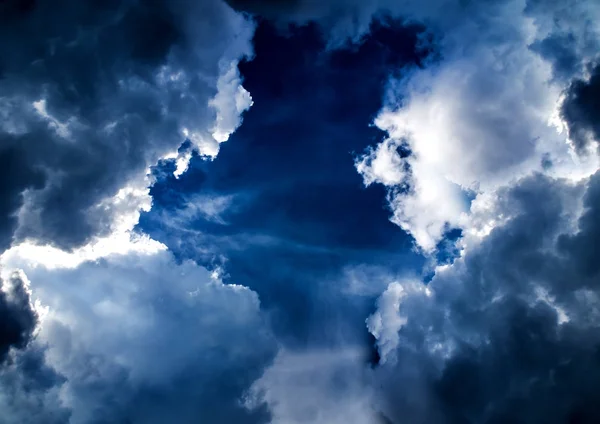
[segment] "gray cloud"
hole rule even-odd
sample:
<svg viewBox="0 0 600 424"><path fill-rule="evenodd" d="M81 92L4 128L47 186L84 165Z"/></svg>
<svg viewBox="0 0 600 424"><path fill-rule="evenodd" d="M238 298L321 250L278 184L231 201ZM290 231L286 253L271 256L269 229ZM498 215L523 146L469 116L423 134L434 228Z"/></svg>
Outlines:
<svg viewBox="0 0 600 424"><path fill-rule="evenodd" d="M58 388L63 382L62 377L44 363L44 347L35 344L34 332L38 326L39 316L33 306L27 281L22 273L14 272L4 280L0 294L0 408L2 412L1 422L6 424L33 423L44 423L55 424L68 422L69 411L61 407L58 398Z"/></svg>
<svg viewBox="0 0 600 424"><path fill-rule="evenodd" d="M127 184L143 185L145 170L162 156L174 151L187 136L200 147L213 151L218 143L210 135L217 113L208 103L217 92L218 76L230 70L230 63L250 52L249 41L253 26L218 0L165 2L161 1L58 2L12 0L2 3L0 38L0 160L7 165L3 166L0 247L7 247L15 234L17 241L29 238L67 248L80 246L94 236L109 233L117 213L106 200Z"/></svg>
<svg viewBox="0 0 600 424"><path fill-rule="evenodd" d="M561 108L561 113L563 118L567 124L570 138L579 151L584 151L591 145L595 146L600 140L600 65L591 68L591 76L587 81L579 79L572 82L566 92L566 97Z"/></svg>
<svg viewBox="0 0 600 424"><path fill-rule="evenodd" d="M539 175L522 180L514 187L500 191L494 214L504 214L507 223L498 226L478 244L472 241L462 257L449 267L439 269L427 288L417 283L391 285L379 301L379 309L369 322L385 361L377 371L381 386L382 408L393 422L400 422L407 417L415 417L410 422L474 422L497 423L503 422L590 423L599 420L597 384L600 373L599 349L600 341L597 324L600 274L595 247L600 236L600 175L596 174L585 184L575 184Z"/></svg>
<svg viewBox="0 0 600 424"><path fill-rule="evenodd" d="M0 369L0 407L2 411L1 423L6 424L64 424L69 422L71 412L61 405L60 394L60 389L65 379L47 365L44 358L45 348L38 346L29 346L26 350L13 352L9 362Z"/></svg>
<svg viewBox="0 0 600 424"><path fill-rule="evenodd" d="M31 339L37 322L37 314L34 310L31 304L30 297L26 284L18 273L14 273L2 284L3 289L0 293L0 363L5 360L11 348L20 349L25 347Z"/></svg>

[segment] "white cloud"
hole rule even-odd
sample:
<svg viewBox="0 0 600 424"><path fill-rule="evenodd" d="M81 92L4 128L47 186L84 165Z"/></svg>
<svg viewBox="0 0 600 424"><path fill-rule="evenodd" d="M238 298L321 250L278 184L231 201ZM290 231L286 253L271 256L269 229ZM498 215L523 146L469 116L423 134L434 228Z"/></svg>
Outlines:
<svg viewBox="0 0 600 424"><path fill-rule="evenodd" d="M320 350L305 352L280 351L273 365L266 370L263 376L254 383L248 394L246 401L247 408L255 408L265 402L272 415L272 424L361 424L377 422L376 414L373 405L372 392L367 383L369 376L363 356L360 352L351 348Z"/></svg>
<svg viewBox="0 0 600 424"><path fill-rule="evenodd" d="M418 280L410 281L408 280L402 283L394 282L389 284L386 290L382 293L377 302L377 311L366 320L367 327L370 333L375 337L380 354L380 363L384 364L389 361L396 362L395 352L399 343L399 332L408 320L407 315L402 309L402 299L409 295L413 299L418 295L430 296L430 290Z"/></svg>
<svg viewBox="0 0 600 424"><path fill-rule="evenodd" d="M554 124L565 82L554 79L552 65L530 48L531 43L548 32L537 34L545 20L526 16L521 1L509 1L491 5L474 6L463 15L423 16L423 20L444 31L440 43L442 60L424 70L407 70L408 77L390 85L389 102L374 121L390 137L357 161L357 169L363 176L366 185L378 182L390 187L390 204L394 210L393 221L413 235L418 246L430 253L442 237L447 226L464 227L468 208L467 193L483 195L534 171L542 171L542 159L549 156L554 164L548 172L555 176L584 177L594 172L598 164L597 157L578 158L574 155L565 132L560 133ZM411 151L411 155L402 159L394 149L403 144Z"/></svg>
<svg viewBox="0 0 600 424"><path fill-rule="evenodd" d="M217 83L218 92L214 98L209 103L217 112L216 120L212 135L214 139L220 143L228 140L230 135L241 125L243 112L247 111L251 107L253 103L251 95L241 84L241 79L237 65L237 61L233 61L227 66L223 66L223 70Z"/></svg>

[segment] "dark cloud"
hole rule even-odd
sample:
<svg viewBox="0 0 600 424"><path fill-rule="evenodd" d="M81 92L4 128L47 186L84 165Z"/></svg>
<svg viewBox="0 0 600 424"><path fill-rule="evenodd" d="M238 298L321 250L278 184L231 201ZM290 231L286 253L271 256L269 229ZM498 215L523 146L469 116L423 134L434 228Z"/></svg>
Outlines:
<svg viewBox="0 0 600 424"><path fill-rule="evenodd" d="M302 0L227 0L228 4L235 9L239 11L255 14L269 18L276 18L284 14L289 13L302 6Z"/></svg>
<svg viewBox="0 0 600 424"><path fill-rule="evenodd" d="M579 151L584 151L589 145L594 145L600 141L600 64L590 69L591 77L587 81L578 79L572 82L567 90L565 99L562 105L561 110L562 117L567 123L570 138Z"/></svg>
<svg viewBox="0 0 600 424"><path fill-rule="evenodd" d="M12 240L12 236L18 224L18 219L14 214L19 208L22 202L21 193L28 188L39 189L43 187L45 180L45 176L42 170L29 167L27 153L18 147L19 140L14 140L14 142L8 142L0 152L0 191L2 195L0 202L0 214L3 218L0 222L0 250L4 250L9 247Z"/></svg>
<svg viewBox="0 0 600 424"><path fill-rule="evenodd" d="M3 289L0 293L0 364L5 360L11 348L20 349L25 347L31 339L34 330L37 323L37 315L32 306L28 290L21 276L15 273L6 281L2 283Z"/></svg>
<svg viewBox="0 0 600 424"><path fill-rule="evenodd" d="M578 55L576 45L577 41L573 33L563 34L552 33L547 37L534 43L531 48L553 64L555 75L560 78L564 78L568 79L578 72L580 64L580 58Z"/></svg>
<svg viewBox="0 0 600 424"><path fill-rule="evenodd" d="M521 422L568 423L593 423L600 419L598 380L600 376L600 341L596 322L600 280L596 246L600 237L600 175L594 175L584 187L540 176L524 179L516 187L500 192L498 212L505 214L509 222L496 228L480 244L472 247L450 267L439 272L428 285L433 294L406 286L404 298L388 290L389 299L399 299L399 313L383 296L380 302L380 317L386 322L384 310L406 317L408 322L399 328L397 343L380 331L380 349L390 342L397 347L379 371L383 385L384 411L394 423L412 416L411 422L484 423ZM578 219L582 189L586 190L583 199L584 212Z"/></svg>
<svg viewBox="0 0 600 424"><path fill-rule="evenodd" d="M254 38L255 58L240 65L245 87L253 94L254 106L245 114L244 123L222 147L218 157L209 163L198 156L192 160L189 171L177 179L172 176L173 164L166 162L155 170L159 181L152 187L153 211L141 217L140 228L166 244L180 257L192 258L210 266L215 266L215 255L223 255L227 280L257 290L265 308L275 309L273 323L282 339L306 342L310 338L329 343L332 334L359 333L364 333L363 321L370 305L363 299L357 300L341 294L347 281L343 273L348 267L364 264L381 265L397 270L419 266L421 258L410 251L411 243L407 235L388 220L384 189L365 190L354 168L354 155L383 135L369 125L381 104L384 87L391 72L406 66L417 66L428 53L418 47L423 28L396 21L374 22L371 36L358 45L333 52L326 52L326 43L317 26L293 27L283 35L267 22L260 23ZM367 285L368 297L378 292Z"/></svg>
<svg viewBox="0 0 600 424"><path fill-rule="evenodd" d="M12 273L2 284L2 291L0 291L0 407L2 411L1 422L7 424L32 423L67 424L70 415L69 411L61 406L57 397L58 389L65 380L45 363L44 354L46 349L34 344L34 331L38 323L38 314L33 308L28 286L22 274Z"/></svg>
<svg viewBox="0 0 600 424"><path fill-rule="evenodd" d="M65 380L50 367L46 363L44 356L46 350L36 345L23 351L14 352L9 363L3 365L0 369L0 406L2 410L1 420L3 424L66 424L70 422L71 413L68 408L63 407L59 395L59 389Z"/></svg>
<svg viewBox="0 0 600 424"><path fill-rule="evenodd" d="M215 113L208 105L208 101L216 92L216 80L221 71L219 61L236 59L247 50L246 36L252 26L219 1L128 1L84 2L64 0L58 2L10 0L1 4L0 23L0 153L2 160L2 223L0 245L10 244L16 226L18 240L29 238L67 248L83 244L93 236L109 232L116 210L105 201L130 181L142 179L146 168L167 152L175 150L184 138L183 129L204 134L208 139Z"/></svg>

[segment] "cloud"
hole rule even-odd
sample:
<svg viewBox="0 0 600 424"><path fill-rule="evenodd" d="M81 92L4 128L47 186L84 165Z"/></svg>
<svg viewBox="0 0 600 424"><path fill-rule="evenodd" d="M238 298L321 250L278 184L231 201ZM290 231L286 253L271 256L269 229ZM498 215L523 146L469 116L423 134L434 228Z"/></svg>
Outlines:
<svg viewBox="0 0 600 424"><path fill-rule="evenodd" d="M590 145L594 146L600 141L600 104L598 99L600 98L600 64L591 70L591 74L588 81L578 79L572 82L567 91L564 102L561 107L561 115L567 124L570 141L572 140L577 150L584 153L588 150ZM595 153L598 149L590 149Z"/></svg>
<svg viewBox="0 0 600 424"><path fill-rule="evenodd" d="M61 404L60 395L60 387L64 383L64 379L45 363L43 347L29 345L25 350L13 351L9 362L4 364L0 370L0 406L3 412L2 417L2 422L8 424L35 424L39 423L58 424L68 423L71 415L70 411Z"/></svg>
<svg viewBox="0 0 600 424"><path fill-rule="evenodd" d="M190 262L178 263L162 244L132 231L142 210L150 209L148 168L176 152L180 176L193 152L214 158L225 133L232 133L242 121L239 115L251 104L237 71L238 60L252 54L250 41L255 25L219 0L138 2L127 1L90 4L64 0L60 5L37 2L7 1L0 5L0 154L1 171L0 235L3 287L0 297L0 312L3 324L0 345L0 405L3 423L195 422L199 415L211 422L266 422L265 410L246 411L238 400L274 354L275 348L255 293L241 286L224 285L217 275ZM226 97L240 92L231 104Z"/></svg>
<svg viewBox="0 0 600 424"><path fill-rule="evenodd" d="M346 348L329 351L297 352L280 352L273 365L266 370L262 377L253 384L246 398L247 407L252 408L264 403L268 406L272 416L272 423L289 424L311 423L318 424L361 424L378 422L372 401L372 391L367 383L369 378L369 372L364 366L364 359L360 350Z"/></svg>
<svg viewBox="0 0 600 424"><path fill-rule="evenodd" d="M2 323L0 327L0 363L5 360L11 348L18 349L24 348L28 344L32 337L37 321L37 314L31 303L29 290L27 280L20 273L15 272L8 276L2 284L2 291L0 291L0 315Z"/></svg>
<svg viewBox="0 0 600 424"><path fill-rule="evenodd" d="M235 115L248 107L247 102L234 109L225 111L224 97L233 90L241 90L239 80L231 76L239 59L251 53L250 40L254 25L219 0L138 2L128 1L97 4L63 1L60 7L43 2L3 1L0 36L0 90L2 97L0 104L0 161L8 165L3 167L1 212L3 225L0 243L4 250L14 239L17 243L27 239L68 249L83 245L96 236L111 233L120 212L109 201L123 188L148 186L144 178L148 168L189 138L202 154L215 156L222 137L217 140L211 135L214 125L223 126L223 113L227 114L225 133L233 131L240 121ZM132 198L132 208L140 207Z"/></svg>
<svg viewBox="0 0 600 424"><path fill-rule="evenodd" d="M0 6L0 125L0 246L2 252L0 407L7 423L197 422L274 423L331 423L598 422L598 263L595 245L600 234L598 156L584 153L597 137L594 96L597 86L598 8L594 2L497 0L482 3L447 0L403 1L228 1L232 7L273 18L276 27L261 20L251 46L254 23L220 1L110 2L93 6L65 0L57 7L41 2L4 1ZM420 268L433 262L435 273L422 278ZM419 247L414 252L407 231Z"/></svg>
<svg viewBox="0 0 600 424"><path fill-rule="evenodd" d="M253 105L252 98L249 92L242 86L238 68L236 60L230 64L229 69L222 73L217 83L218 92L209 104L217 110L216 123L213 134L213 138L219 142L227 141L229 137L241 124L241 115Z"/></svg>
<svg viewBox="0 0 600 424"><path fill-rule="evenodd" d="M570 149L560 111L564 88L569 78L576 77L593 56L590 50L575 48L586 40L600 40L597 26L589 21L585 34L574 29L570 34L574 42L570 76L560 69L561 78L557 78L561 52L547 46L541 55L539 45L577 26L572 17L589 9L587 5L578 3L569 14L560 15L562 8L556 5L546 10L531 4L526 7L517 1L459 4L448 2L445 15L427 14L425 10L407 8L407 12L421 17L435 35L441 58L422 69L406 69L403 76L390 84L387 103L375 120L375 124L387 133L389 138L357 159L357 168L367 185L377 182L389 187L390 204L393 210L392 220L413 236L418 247L428 253L433 252L448 230L463 227L468 219L471 199L494 191L499 187L521 177L544 169L553 175L574 178L586 177L597 168L597 156L576 157Z"/></svg>
<svg viewBox="0 0 600 424"><path fill-rule="evenodd" d="M69 411L61 406L58 397L58 389L63 382L62 377L44 363L44 348L35 343L41 311L39 305L34 305L29 281L21 271L4 272L0 297L0 407L2 411L2 422L7 424L30 423L67 423L70 415Z"/></svg>
<svg viewBox="0 0 600 424"><path fill-rule="evenodd" d="M133 248L126 253L112 253L92 261L48 267L38 257L40 252L18 249L3 256L3 269L22 269L29 276L35 298L47 308L34 344L43 350L43 359L35 366L48 368L61 377L51 388L59 393L60 406L69 411L71 423L108 422L196 422L199 416L210 422L264 422L264 411L247 412L241 405L241 396L272 358L276 349L255 293L242 286L224 285L217 274L190 262L176 263L170 253L163 248L150 252ZM48 422L41 418L36 422Z"/></svg>
<svg viewBox="0 0 600 424"><path fill-rule="evenodd" d="M439 267L427 288L418 283L393 283L380 299L378 310L368 322L376 338L383 361L378 371L384 413L395 423L411 417L411 422L463 422L467 419L479 422L595 422L598 418L596 381L600 370L597 357L599 344L597 323L600 268L593 258L594 242L598 237L599 174L579 183L537 175L523 179L513 186L498 190L495 206L487 211L491 216L504 216L506 220L481 239L467 237L461 257L452 264Z"/></svg>

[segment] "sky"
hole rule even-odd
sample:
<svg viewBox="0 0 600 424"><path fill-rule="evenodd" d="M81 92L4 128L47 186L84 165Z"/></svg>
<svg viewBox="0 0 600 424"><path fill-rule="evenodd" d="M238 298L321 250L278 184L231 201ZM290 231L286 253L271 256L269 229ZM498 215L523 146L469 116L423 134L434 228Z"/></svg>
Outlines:
<svg viewBox="0 0 600 424"><path fill-rule="evenodd" d="M94 1L4 0L0 8L0 424L491 424L508 423L583 424L600 422L600 66L600 4L592 0L322 0L122 0Z"/></svg>

